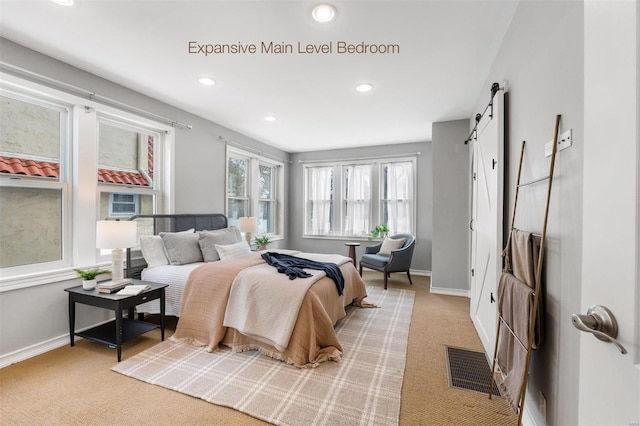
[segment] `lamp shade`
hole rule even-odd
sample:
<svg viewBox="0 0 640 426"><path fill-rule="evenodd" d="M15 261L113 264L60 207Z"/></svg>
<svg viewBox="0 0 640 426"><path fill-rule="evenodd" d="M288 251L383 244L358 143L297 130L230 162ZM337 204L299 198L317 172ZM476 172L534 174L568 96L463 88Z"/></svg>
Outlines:
<svg viewBox="0 0 640 426"><path fill-rule="evenodd" d="M257 218L255 217L242 217L240 218L239 219L239 230L242 232L249 233L253 233L257 231Z"/></svg>
<svg viewBox="0 0 640 426"><path fill-rule="evenodd" d="M96 247L102 249L115 249L132 247L136 245L137 222L133 221L105 221L98 221L96 231Z"/></svg>

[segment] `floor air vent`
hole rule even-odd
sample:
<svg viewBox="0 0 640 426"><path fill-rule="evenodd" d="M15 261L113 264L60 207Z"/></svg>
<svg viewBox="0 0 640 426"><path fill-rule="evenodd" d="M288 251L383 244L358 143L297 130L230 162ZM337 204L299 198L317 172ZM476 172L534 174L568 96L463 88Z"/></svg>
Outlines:
<svg viewBox="0 0 640 426"><path fill-rule="evenodd" d="M449 386L478 392L488 394L491 377L491 367L488 362L484 352L474 351L466 349L445 346L449 382ZM494 381L493 391L493 395L499 396L500 394L497 386Z"/></svg>

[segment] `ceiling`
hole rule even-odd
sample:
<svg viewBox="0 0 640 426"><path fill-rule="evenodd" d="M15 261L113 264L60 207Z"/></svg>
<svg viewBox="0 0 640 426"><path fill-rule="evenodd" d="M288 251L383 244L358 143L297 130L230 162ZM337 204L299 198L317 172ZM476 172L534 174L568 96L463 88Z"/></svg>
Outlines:
<svg viewBox="0 0 640 426"><path fill-rule="evenodd" d="M76 0L73 7L64 7L47 0L0 0L0 36L185 110L287 152L300 152L431 140L431 124L435 122L472 117L492 63L517 5L517 0L341 1L330 2L338 9L334 21L322 24L312 20L311 13L316 1L166 1L114 1ZM256 46L256 53L222 53L205 55L197 50L205 44ZM338 42L384 46L399 53L338 53ZM331 43L332 53L300 53L299 46L327 44ZM262 45L291 45L291 53L261 52ZM370 82L374 89L364 94L355 91L356 84ZM202 86L196 79L207 75L217 82L212 86ZM273 115L277 120L268 123L263 117Z"/></svg>

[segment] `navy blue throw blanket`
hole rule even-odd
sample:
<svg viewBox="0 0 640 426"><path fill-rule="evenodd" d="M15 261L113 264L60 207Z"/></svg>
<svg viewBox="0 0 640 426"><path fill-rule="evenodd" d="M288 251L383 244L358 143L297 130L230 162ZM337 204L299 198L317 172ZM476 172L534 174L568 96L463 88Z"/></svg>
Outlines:
<svg viewBox="0 0 640 426"><path fill-rule="evenodd" d="M262 253L261 257L270 265L276 268L278 272L286 274L292 280L298 277L304 278L313 276L302 269L305 268L324 271L328 277L334 281L339 295L343 295L344 283L344 278L340 269L336 263L319 262L289 255L272 252Z"/></svg>

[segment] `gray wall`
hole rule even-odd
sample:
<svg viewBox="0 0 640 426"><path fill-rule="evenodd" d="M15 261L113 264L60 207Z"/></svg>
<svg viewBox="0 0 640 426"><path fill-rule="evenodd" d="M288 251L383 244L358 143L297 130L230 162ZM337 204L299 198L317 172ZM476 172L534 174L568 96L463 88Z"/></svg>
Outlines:
<svg viewBox="0 0 640 426"><path fill-rule="evenodd" d="M2 61L44 76L86 89L155 114L194 126L192 130L177 128L175 138L175 213L200 213L225 212L225 144L221 138L285 160L288 154L204 119L121 86L16 44L0 37L0 49ZM33 345L57 345L57 341L68 334L67 295L63 289L80 283L76 280L42 284L38 286L0 292L0 357L27 348ZM82 306L77 312L77 328L86 327L107 318L111 313L96 308ZM288 242L280 241L273 246L285 246ZM285 180L289 174L285 165ZM288 217L285 209L285 224Z"/></svg>
<svg viewBox="0 0 640 426"><path fill-rule="evenodd" d="M470 238L469 227L470 209L469 202L471 182L470 177L470 146L463 143L469 137L469 119L434 123L432 140L433 150L433 246L431 288L469 291L469 246Z"/></svg>
<svg viewBox="0 0 640 426"><path fill-rule="evenodd" d="M289 154L183 110L141 94L130 88L124 87L12 42L0 37L0 60L53 79L86 89L135 107L194 127L190 130L176 126L175 141L175 213L201 213L224 212L225 202L225 140L257 150L267 155L286 160Z"/></svg>
<svg viewBox="0 0 640 426"><path fill-rule="evenodd" d="M291 154L292 161L289 185L289 215L288 240L290 247L303 251L310 251L330 253L348 253L344 243L355 239L337 240L333 239L303 238L304 205L303 170L303 162L320 161L334 159L349 159L391 156L420 153L417 157L417 221L416 244L411 269L418 271L431 271L431 267L433 228L432 224L433 202L433 186L431 170L432 164L432 147L430 142L423 142L395 145L374 146L363 148L358 148ZM360 258L366 246L374 244L364 239L356 250L356 259Z"/></svg>
<svg viewBox="0 0 640 426"><path fill-rule="evenodd" d="M491 83L508 81L506 100L507 126L505 140L505 225L511 222L521 142L527 141L521 181L525 182L548 175L549 159L544 157L544 144L552 139L556 114L562 114L561 131L573 129L573 145L558 154L548 223L543 284L546 315L545 341L539 352L533 352L527 400L527 405L539 424L578 424L579 349L580 337L571 324L570 315L580 311L581 289L582 216L583 104L584 63L583 59L584 31L583 2L525 2L520 3L478 100L476 111L481 112L488 102ZM547 185L543 183L521 188L515 227L541 233ZM538 411L539 392L543 392L547 402L547 418L543 420Z"/></svg>
<svg viewBox="0 0 640 426"><path fill-rule="evenodd" d="M508 162L505 180L505 223L510 223L520 142L528 141L523 180L537 178L548 173L548 161L542 155L544 143L552 138L554 114L563 114L563 129L573 128L574 146L559 154L551 204L545 272L546 341L540 351L533 355L527 405L536 415L538 390L547 398L547 420L539 419L539 423L577 424L579 336L570 324L570 314L580 311L582 196L582 149L580 144L583 126L583 2L555 2L521 2L478 99L476 113L486 106L491 82L507 80L509 87L507 98L507 127L505 157ZM218 141L219 136L281 156L285 154L210 122L4 40L0 39L2 60L47 76L87 88L146 110L194 125L192 130L177 129L176 134L176 212L199 212L222 211L224 207L224 144ZM302 238L302 166L296 161L397 154L399 149L422 152L418 159L418 242L413 265L415 269L432 270L433 215L432 146L429 142L413 144L291 155L289 186L288 246L303 250L346 252L343 242ZM66 316L66 295L62 290L71 284L64 282L0 293L0 355L65 335L67 331ZM531 187L521 195L517 227L538 232L541 227L545 185Z"/></svg>
<svg viewBox="0 0 640 426"><path fill-rule="evenodd" d="M0 38L1 60L5 62L66 83L87 89L138 108L193 126L192 130L176 127L175 142L175 213L190 213L224 212L225 200L225 143L221 140L230 140L236 145L244 146L281 159L289 159L288 154L197 116L143 95L4 39ZM298 160L337 158L353 158L421 152L417 161L418 196L417 215L417 245L414 254L413 270L431 271L432 209L432 158L430 142L300 154L291 156L292 163L285 162L285 190L289 199L284 221L288 238L273 245L311 251L348 253L343 241L302 239L302 219L300 206L304 204L302 197L302 167ZM0 292L0 356L48 342L54 347L68 334L66 288L78 284L77 279L43 284L35 287ZM96 308L78 307L77 328L85 327L107 318L111 313ZM368 242L364 241L358 252L358 257Z"/></svg>

